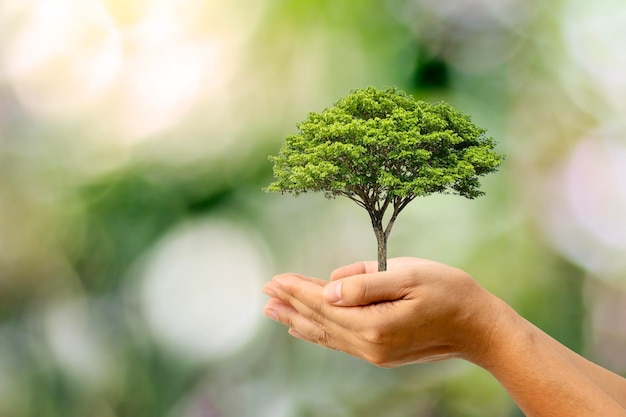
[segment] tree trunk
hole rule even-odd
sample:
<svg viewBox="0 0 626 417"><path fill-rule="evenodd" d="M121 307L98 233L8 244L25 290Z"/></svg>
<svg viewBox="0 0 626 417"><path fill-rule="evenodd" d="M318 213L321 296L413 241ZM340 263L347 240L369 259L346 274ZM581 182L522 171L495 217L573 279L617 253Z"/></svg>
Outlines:
<svg viewBox="0 0 626 417"><path fill-rule="evenodd" d="M378 271L386 271L387 267L387 236L382 227L382 223L378 225L374 225L374 231L377 239L378 247Z"/></svg>
<svg viewBox="0 0 626 417"><path fill-rule="evenodd" d="M385 229L383 226L383 219L386 203L384 208L378 211L373 208L367 208L376 237L378 245L378 272L387 271L387 241L397 216L410 200L405 200L404 204L400 203L401 204L394 203L394 210Z"/></svg>

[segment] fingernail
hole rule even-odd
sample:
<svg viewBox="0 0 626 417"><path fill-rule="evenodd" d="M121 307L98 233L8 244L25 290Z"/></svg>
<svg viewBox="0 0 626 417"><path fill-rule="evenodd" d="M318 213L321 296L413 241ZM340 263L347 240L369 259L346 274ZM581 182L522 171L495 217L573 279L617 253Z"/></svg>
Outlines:
<svg viewBox="0 0 626 417"><path fill-rule="evenodd" d="M288 274L280 274L282 275L278 275L273 278L273 282L279 286L284 286L288 284L291 280L291 276Z"/></svg>
<svg viewBox="0 0 626 417"><path fill-rule="evenodd" d="M293 328L290 328L288 331L289 334L294 337L300 339L304 339L304 336L299 332Z"/></svg>
<svg viewBox="0 0 626 417"><path fill-rule="evenodd" d="M265 309L263 313L264 313L265 316L275 321L278 321L278 317L277 313L273 310L269 309Z"/></svg>
<svg viewBox="0 0 626 417"><path fill-rule="evenodd" d="M324 296L329 303L335 303L341 300L342 290L341 292L342 283L340 279L339 281L335 281L328 284L324 289Z"/></svg>
<svg viewBox="0 0 626 417"><path fill-rule="evenodd" d="M267 295L271 297L276 297L276 292L270 282L263 287L263 292Z"/></svg>

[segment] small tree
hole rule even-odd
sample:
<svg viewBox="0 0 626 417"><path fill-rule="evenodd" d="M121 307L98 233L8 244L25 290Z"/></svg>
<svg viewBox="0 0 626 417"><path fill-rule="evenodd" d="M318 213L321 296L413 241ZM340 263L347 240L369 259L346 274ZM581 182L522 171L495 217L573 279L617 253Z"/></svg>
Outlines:
<svg viewBox="0 0 626 417"><path fill-rule="evenodd" d="M354 91L320 113L310 113L305 120L297 124L299 132L288 136L278 155L269 157L274 163L275 181L264 190L298 195L305 192L322 192L328 197L344 196L354 201L368 212L378 243L378 270L385 271L387 261L387 241L398 214L415 198L435 193L454 194L472 199L484 194L479 188L479 177L496 170L502 162L503 156L494 152L495 141L485 135L485 130L473 124L470 117L457 111L444 102L433 104L417 100L395 87L380 90L370 87ZM389 208L392 212L385 226L383 217Z"/></svg>

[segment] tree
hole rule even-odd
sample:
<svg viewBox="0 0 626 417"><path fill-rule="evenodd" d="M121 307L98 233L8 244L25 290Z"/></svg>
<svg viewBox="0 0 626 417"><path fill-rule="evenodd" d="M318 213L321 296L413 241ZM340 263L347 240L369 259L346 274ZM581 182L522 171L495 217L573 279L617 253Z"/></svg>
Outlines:
<svg viewBox="0 0 626 417"><path fill-rule="evenodd" d="M479 188L479 177L496 170L503 161L503 156L494 151L495 141L485 135L486 131L473 124L469 116L458 112L448 104L419 101L395 87L379 90L370 86L351 93L320 113L311 112L305 120L297 124L298 132L287 137L277 156L270 156L276 181L264 190L298 195L305 192L322 192L328 197L344 196L354 201L368 212L378 242L378 263L380 272L386 270L387 254L387 241L398 214L415 198L435 193L454 194L472 199L484 194ZM388 209L392 211L386 225L383 220Z"/></svg>

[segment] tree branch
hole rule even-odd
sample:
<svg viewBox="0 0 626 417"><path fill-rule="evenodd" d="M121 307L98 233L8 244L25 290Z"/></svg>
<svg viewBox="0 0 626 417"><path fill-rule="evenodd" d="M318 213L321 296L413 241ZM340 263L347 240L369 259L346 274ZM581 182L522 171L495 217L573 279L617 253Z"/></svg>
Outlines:
<svg viewBox="0 0 626 417"><path fill-rule="evenodd" d="M388 207L392 199L387 195L383 204L379 209L383 216Z"/></svg>
<svg viewBox="0 0 626 417"><path fill-rule="evenodd" d="M340 191L339 194L344 196L355 202L358 205L366 209L367 211L367 203L358 198L360 197L363 198L361 196L353 192L350 192Z"/></svg>
<svg viewBox="0 0 626 417"><path fill-rule="evenodd" d="M386 237L388 237L392 229L393 225L399 214L416 196L412 195L404 198L399 198L399 200L394 200L394 209L391 217L386 227L384 232Z"/></svg>
<svg viewBox="0 0 626 417"><path fill-rule="evenodd" d="M412 201L416 198L416 195L411 195L401 200L399 205L397 205L398 209L398 213L402 210Z"/></svg>

